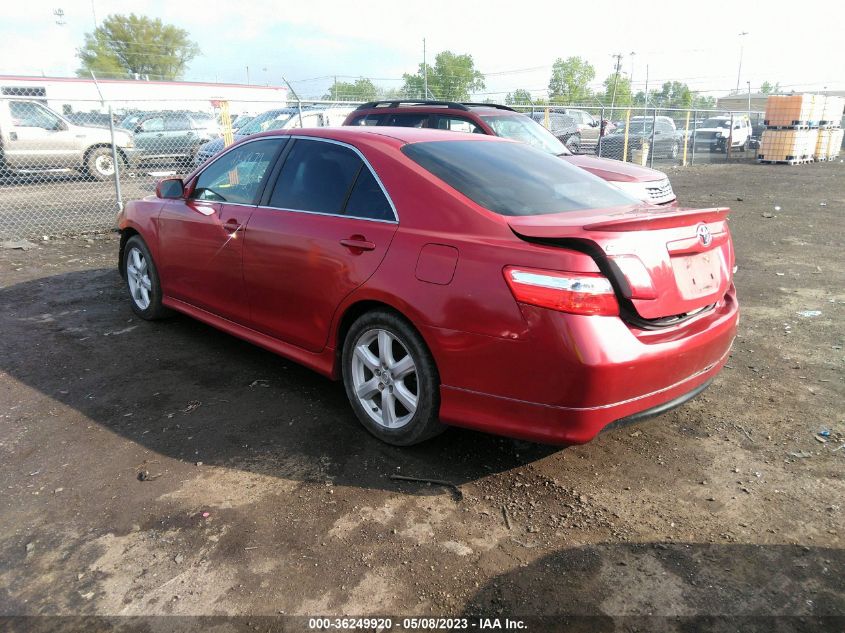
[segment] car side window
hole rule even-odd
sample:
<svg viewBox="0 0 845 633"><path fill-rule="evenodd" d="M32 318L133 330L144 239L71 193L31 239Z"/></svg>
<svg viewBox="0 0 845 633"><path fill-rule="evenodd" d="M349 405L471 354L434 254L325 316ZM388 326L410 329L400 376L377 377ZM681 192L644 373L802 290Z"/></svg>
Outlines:
<svg viewBox="0 0 845 633"><path fill-rule="evenodd" d="M297 139L286 159L269 201L269 206L282 209L296 210L332 214L342 213L350 189L363 165L361 158L351 149L334 143L301 139Z"/></svg>
<svg viewBox="0 0 845 633"><path fill-rule="evenodd" d="M47 130L54 130L58 129L60 119L32 103L10 101L9 106L10 113L14 124L19 127L30 127L41 128Z"/></svg>
<svg viewBox="0 0 845 633"><path fill-rule="evenodd" d="M176 131L191 130L191 124L189 118L185 115L181 114L167 115L164 120L164 131Z"/></svg>
<svg viewBox="0 0 845 633"><path fill-rule="evenodd" d="M291 129L323 127L323 119L322 114L304 114L301 118L301 126L299 116L292 117L292 124L288 127Z"/></svg>
<svg viewBox="0 0 845 633"><path fill-rule="evenodd" d="M429 114L411 113L406 114L394 114L389 117L387 124L389 126L427 128L428 126Z"/></svg>
<svg viewBox="0 0 845 633"><path fill-rule="evenodd" d="M160 132L164 131L164 117L154 117L144 120L140 125L140 132Z"/></svg>
<svg viewBox="0 0 845 633"><path fill-rule="evenodd" d="M367 166L363 166L354 185L343 214L354 217L381 220L394 220L395 218L393 210L384 193L370 170Z"/></svg>
<svg viewBox="0 0 845 633"><path fill-rule="evenodd" d="M368 115L360 116L352 120L351 125L366 126L376 126L381 125L386 116L382 114L370 114Z"/></svg>
<svg viewBox="0 0 845 633"><path fill-rule="evenodd" d="M243 144L224 154L203 170L199 176L191 197L199 200L245 204L256 204L261 184L267 172L285 141L284 139L262 139Z"/></svg>
<svg viewBox="0 0 845 633"><path fill-rule="evenodd" d="M437 129L441 129L469 133L483 132L476 124L466 119L459 117L438 116L436 122Z"/></svg>

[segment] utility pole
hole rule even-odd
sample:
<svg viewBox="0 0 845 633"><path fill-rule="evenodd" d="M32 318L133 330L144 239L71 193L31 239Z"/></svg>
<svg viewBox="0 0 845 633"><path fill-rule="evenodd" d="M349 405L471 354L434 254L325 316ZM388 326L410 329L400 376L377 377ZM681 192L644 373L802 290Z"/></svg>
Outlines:
<svg viewBox="0 0 845 633"><path fill-rule="evenodd" d="M427 73L426 50L426 40L427 39L423 38L423 54L424 88L424 99L428 98Z"/></svg>
<svg viewBox="0 0 845 633"><path fill-rule="evenodd" d="M744 41L742 38L748 34L748 32L739 32L740 42L740 48L739 65L737 77L736 89L736 93L739 94L740 77L741 73L743 57L744 47Z"/></svg>
<svg viewBox="0 0 845 633"><path fill-rule="evenodd" d="M337 77L335 74L334 79L333 89L334 97L334 101L337 101Z"/></svg>
<svg viewBox="0 0 845 633"><path fill-rule="evenodd" d="M750 124L751 102L751 82L747 81L748 96L747 107L747 114L749 122Z"/></svg>
<svg viewBox="0 0 845 633"><path fill-rule="evenodd" d="M246 81L247 85L250 85L250 75L249 66L247 66L245 67L246 71Z"/></svg>
<svg viewBox="0 0 845 633"><path fill-rule="evenodd" d="M94 24L95 32L98 26L97 18L95 9L94 0L91 0L92 15Z"/></svg>
<svg viewBox="0 0 845 633"><path fill-rule="evenodd" d="M622 53L618 53L611 56L617 59L616 64L614 82L612 95L611 108L611 117L612 115L612 111L615 104L615 98L617 90L617 86L621 67Z"/></svg>
<svg viewBox="0 0 845 633"><path fill-rule="evenodd" d="M631 88L632 104L633 102L633 98L635 94L634 89L634 56L637 54L633 51L629 53L631 60L630 86Z"/></svg>

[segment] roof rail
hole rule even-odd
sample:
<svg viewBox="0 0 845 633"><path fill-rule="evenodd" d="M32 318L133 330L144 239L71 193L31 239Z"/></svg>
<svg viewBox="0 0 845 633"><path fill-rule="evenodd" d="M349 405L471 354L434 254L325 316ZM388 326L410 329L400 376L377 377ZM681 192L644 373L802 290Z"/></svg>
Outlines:
<svg viewBox="0 0 845 633"><path fill-rule="evenodd" d="M506 110L516 112L513 108L505 105L493 103L469 102L464 102L461 104L465 106L482 107L489 107L497 109Z"/></svg>
<svg viewBox="0 0 845 633"><path fill-rule="evenodd" d="M399 99L401 100L381 100L368 102L361 105L355 109L359 110L382 107L398 107L402 105L411 105L430 106L435 105L444 106L460 110L470 110L466 105L456 102L447 101L427 100Z"/></svg>

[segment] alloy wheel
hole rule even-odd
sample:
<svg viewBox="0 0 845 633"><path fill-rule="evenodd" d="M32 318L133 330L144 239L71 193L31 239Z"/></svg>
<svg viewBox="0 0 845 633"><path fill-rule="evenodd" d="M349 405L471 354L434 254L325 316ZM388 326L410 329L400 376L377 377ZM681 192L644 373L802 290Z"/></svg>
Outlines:
<svg viewBox="0 0 845 633"><path fill-rule="evenodd" d="M383 427L393 429L401 428L411 421L417 408L419 391L416 363L406 347L395 334L387 330L373 328L363 332L355 342L352 360L352 381L355 395L361 406L376 423Z"/></svg>
<svg viewBox="0 0 845 633"><path fill-rule="evenodd" d="M141 310L145 310L150 306L152 286L148 262L139 248L132 247L127 256L126 275L131 297L136 306Z"/></svg>

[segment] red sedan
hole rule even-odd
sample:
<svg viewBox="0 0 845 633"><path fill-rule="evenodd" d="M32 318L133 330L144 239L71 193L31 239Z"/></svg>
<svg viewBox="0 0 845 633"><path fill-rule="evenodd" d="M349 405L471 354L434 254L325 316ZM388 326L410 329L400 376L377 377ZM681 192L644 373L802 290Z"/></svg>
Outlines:
<svg viewBox="0 0 845 633"><path fill-rule="evenodd" d="M331 378L343 380L352 408L364 426L383 441L402 446L421 442L453 424L552 444L586 442L611 423L633 421L680 404L704 389L726 361L736 330L738 307L732 279L734 255L725 208L689 210L647 206L591 174L530 146L496 137L424 129L347 127L275 132L245 138L185 179L162 180L154 196L130 203L120 217L120 263L135 314L151 320L177 310L307 366Z"/></svg>

